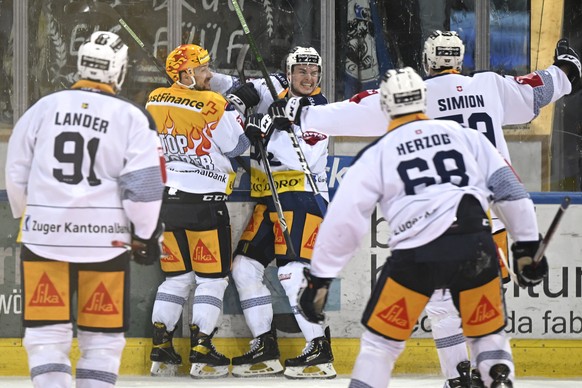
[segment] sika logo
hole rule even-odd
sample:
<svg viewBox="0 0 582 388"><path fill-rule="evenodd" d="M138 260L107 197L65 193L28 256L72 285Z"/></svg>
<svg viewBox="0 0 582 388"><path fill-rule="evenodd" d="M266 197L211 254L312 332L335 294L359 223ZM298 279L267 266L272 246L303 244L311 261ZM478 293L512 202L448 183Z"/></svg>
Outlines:
<svg viewBox="0 0 582 388"><path fill-rule="evenodd" d="M247 232L254 232L255 230L255 225L254 216L251 216L251 218L246 227L244 231Z"/></svg>
<svg viewBox="0 0 582 388"><path fill-rule="evenodd" d="M45 272L44 272L39 281L33 295L32 299L29 304L30 307L45 307L64 306L64 302L58 293L53 283Z"/></svg>
<svg viewBox="0 0 582 388"><path fill-rule="evenodd" d="M117 310L109 293L103 283L101 281L83 308L84 313L104 315L109 315L118 314L118 310Z"/></svg>
<svg viewBox="0 0 582 388"><path fill-rule="evenodd" d="M477 306L474 311L467 323L471 325L478 325L483 324L499 316L499 312L495 309L489 300L483 295Z"/></svg>
<svg viewBox="0 0 582 388"><path fill-rule="evenodd" d="M317 227L311 235L308 240L304 246L304 248L311 249L313 249L315 244L315 243L319 228L319 226L317 226Z"/></svg>
<svg viewBox="0 0 582 388"><path fill-rule="evenodd" d="M204 263L216 263L216 259L202 241L203 240L199 240L194 249L194 252L193 259L195 262Z"/></svg>
<svg viewBox="0 0 582 388"><path fill-rule="evenodd" d="M275 244L278 245L284 245L286 244L284 238L282 230L280 225L279 222L276 222L275 224L274 222L275 240Z"/></svg>
<svg viewBox="0 0 582 388"><path fill-rule="evenodd" d="M396 327L402 329L409 329L410 327L406 305L404 298L402 298L378 314L379 318L388 324Z"/></svg>
<svg viewBox="0 0 582 388"><path fill-rule="evenodd" d="M165 244L162 244L162 250L163 254L161 260L162 262L169 263L174 263L179 262L178 258L174 254Z"/></svg>

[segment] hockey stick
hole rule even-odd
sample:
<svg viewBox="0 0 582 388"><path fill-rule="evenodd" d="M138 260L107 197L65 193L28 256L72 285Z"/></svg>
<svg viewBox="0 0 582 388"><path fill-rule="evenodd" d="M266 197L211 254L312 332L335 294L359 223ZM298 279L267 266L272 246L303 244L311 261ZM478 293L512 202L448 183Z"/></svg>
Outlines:
<svg viewBox="0 0 582 388"><path fill-rule="evenodd" d="M556 230L565 212L569 206L571 200L569 196L565 196L562 201L562 202L543 239L539 246L537 251L533 258L534 265L536 265L540 262L551 239Z"/></svg>
<svg viewBox="0 0 582 388"><path fill-rule="evenodd" d="M259 66L267 86L274 101L278 99L276 91L265 64L247 24L237 0L231 0L231 1L249 45ZM309 183L314 194L315 199L322 216L324 216L327 209L326 201L325 201L316 185L312 172L307 162L304 154L300 146L297 137L290 126L286 131L298 156L301 168L306 176Z"/></svg>
<svg viewBox="0 0 582 388"><path fill-rule="evenodd" d="M138 250L143 248L146 244L138 243L129 243L118 240L113 240L110 244L114 247L124 248L128 251ZM170 256L167 254L162 253L160 259L164 259Z"/></svg>
<svg viewBox="0 0 582 388"><path fill-rule="evenodd" d="M292 259L296 259L297 256L293 246L288 227L282 208L282 206L277 192L275 183L264 146L260 139L256 144L261 159L263 163L264 168L271 190L272 197L278 218L278 221L288 250L288 254ZM239 73L239 77L242 84L246 84L246 77L244 71L244 67L242 63L241 64L237 63L237 69ZM252 114L252 108L249 108L249 113Z"/></svg>

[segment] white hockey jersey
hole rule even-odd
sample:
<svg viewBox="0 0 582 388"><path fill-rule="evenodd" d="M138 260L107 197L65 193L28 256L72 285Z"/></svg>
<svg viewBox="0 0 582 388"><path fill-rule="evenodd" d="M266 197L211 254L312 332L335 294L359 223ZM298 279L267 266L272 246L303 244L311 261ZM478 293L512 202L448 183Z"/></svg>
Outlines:
<svg viewBox="0 0 582 388"><path fill-rule="evenodd" d="M506 142L503 137L502 125L527 123L537 116L541 108L571 92L571 84L564 72L552 64L548 69L537 71L521 77L502 76L493 72L481 72L468 76L447 72L425 80L427 88L427 115L433 119L451 119L485 134L509 161ZM358 94L347 100L322 106L310 106L302 108L301 117L301 125L308 128L314 128L329 135L350 136L381 136L386 133L388 122L380 107L378 90L368 90Z"/></svg>
<svg viewBox="0 0 582 388"><path fill-rule="evenodd" d="M446 119L453 120L482 133L492 142L506 160L510 163L510 156L503 132L503 125L528 123L537 116L541 108L571 92L571 84L564 72L552 64L548 69L534 72L521 77L503 76L493 72L479 72L469 76L461 75L453 71L443 73L425 80L427 88L427 116L433 119ZM306 106L301 113L301 125L310 128L314 128L329 135L358 136L381 136L385 133L389 123L380 106L380 96L377 90L370 90L359 93L348 100L322 106ZM502 223L493 215L493 232L503 229Z"/></svg>
<svg viewBox="0 0 582 388"><path fill-rule="evenodd" d="M296 151L288 134L282 131L274 131L267 146L267 150L271 171L279 193L291 191L312 191L303 171ZM293 130L310 169L314 176L314 180L323 197L328 198L327 176L326 172L329 138L317 129L309 127L301 127L293 125ZM251 167L253 172L251 176L251 197L262 197L271 195L267 178L257 150L252 147L251 158ZM249 80L255 86L260 98L256 111L258 113L267 113L268 107L274 102L266 82L263 78ZM238 85L238 78L216 73L211 80L211 87L224 93ZM279 98L285 98L288 93L288 83L286 78L281 72L269 76ZM327 100L321 93L319 86L308 98L313 105L320 105L327 104Z"/></svg>
<svg viewBox="0 0 582 388"><path fill-rule="evenodd" d="M538 230L533 204L523 186L494 147L475 131L469 131L454 122L446 120L428 120L424 114L413 114L391 121L390 132L366 148L345 175L320 227L311 263L311 271L316 276L330 278L336 277L358 248L362 238L370 231L369 219L378 202L392 230L388 243L391 249L409 249L425 245L444 233L454 222L458 205L465 194L473 195L479 200L483 209L488 209L490 197L497 201L511 234L515 241L538 240Z"/></svg>
<svg viewBox="0 0 582 388"><path fill-rule="evenodd" d="M24 114L15 126L8 145L6 168L6 189L14 218L22 217L20 241L37 255L55 260L71 262L99 262L108 260L121 254L125 248L112 247L112 240L131 242L131 223L135 228L135 234L142 238L150 238L157 225L163 190L160 143L157 138L153 121L144 109L116 96L108 85L87 81L78 81L72 89L53 93L41 99Z"/></svg>

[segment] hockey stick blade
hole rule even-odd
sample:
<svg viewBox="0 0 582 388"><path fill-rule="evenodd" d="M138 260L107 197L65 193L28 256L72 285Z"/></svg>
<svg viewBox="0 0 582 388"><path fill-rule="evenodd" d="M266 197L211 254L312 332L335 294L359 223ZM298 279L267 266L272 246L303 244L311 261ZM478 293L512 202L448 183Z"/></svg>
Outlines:
<svg viewBox="0 0 582 388"><path fill-rule="evenodd" d="M557 229L561 219L569 206L572 199L568 196L565 196L562 201L562 202L543 239L533 259L534 265L537 265L541 260L552 237Z"/></svg>

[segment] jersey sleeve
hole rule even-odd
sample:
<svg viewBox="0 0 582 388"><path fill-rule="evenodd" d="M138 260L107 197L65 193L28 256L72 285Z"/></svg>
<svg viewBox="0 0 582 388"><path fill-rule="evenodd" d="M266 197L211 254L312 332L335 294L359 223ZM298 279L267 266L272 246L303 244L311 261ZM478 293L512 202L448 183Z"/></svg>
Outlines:
<svg viewBox="0 0 582 388"><path fill-rule="evenodd" d="M157 226L161 205L164 187L163 178L163 171L165 167L162 162L161 153L161 145L156 131L150 127L152 123L147 113L135 109L133 125L128 132L127 147L125 158L126 162L119 176L119 182L122 204L127 216L134 226L134 233L141 238L149 239Z"/></svg>
<svg viewBox="0 0 582 388"><path fill-rule="evenodd" d="M512 168L501 156L495 147L482 135L475 131L463 131L465 135L469 137L469 144L473 147L472 152L485 176L488 189L492 192L491 205L496 214L502 221L514 241L532 241L538 238L538 231L537 220L533 204L528 193Z"/></svg>
<svg viewBox="0 0 582 388"><path fill-rule="evenodd" d="M27 198L27 181L28 183L33 157L33 153L37 131L41 124L43 118L39 115L42 110L43 99L39 102L25 112L15 125L8 143L7 155L5 173L5 181L7 194L11 209L14 218L20 218L23 214L26 206Z"/></svg>
<svg viewBox="0 0 582 388"><path fill-rule="evenodd" d="M312 128L331 136L377 137L384 135L387 131L389 121L381 110L379 94L376 90L370 90L359 93L350 99L325 105L309 106L303 108L301 114L300 120L302 129L306 130Z"/></svg>
<svg viewBox="0 0 582 388"><path fill-rule="evenodd" d="M241 85L239 78L237 77L221 73L213 73L211 78L210 83L211 90L224 95L230 93L239 86Z"/></svg>
<svg viewBox="0 0 582 388"><path fill-rule="evenodd" d="M239 114L230 104L226 104L225 109L212 135L214 140L224 155L231 158L242 154L250 145L250 143L244 134L243 121Z"/></svg>
<svg viewBox="0 0 582 388"><path fill-rule="evenodd" d="M311 263L311 272L316 276L328 278L334 278L349 261L358 249L364 236L368 233L370 225L369 219L382 195L382 185L379 170L370 166L379 166L381 162L377 153L372 149L367 151L350 167L330 204L325 217L320 227L317 238Z"/></svg>
<svg viewBox="0 0 582 388"><path fill-rule="evenodd" d="M496 82L501 90L500 95L504 106L511 106L511 109L506 109L504 113L503 125L527 123L535 118L543 107L555 101L565 95L571 93L571 84L566 75L561 69L552 65L544 70L539 70L523 76L514 77L510 76L504 77L496 75Z"/></svg>

